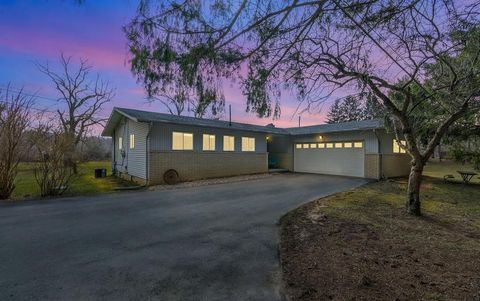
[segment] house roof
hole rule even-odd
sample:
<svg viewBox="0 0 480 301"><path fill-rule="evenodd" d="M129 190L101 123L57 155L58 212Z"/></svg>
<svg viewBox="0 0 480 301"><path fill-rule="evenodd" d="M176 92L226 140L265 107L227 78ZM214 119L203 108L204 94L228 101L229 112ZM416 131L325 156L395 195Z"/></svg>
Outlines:
<svg viewBox="0 0 480 301"><path fill-rule="evenodd" d="M371 120L355 121L339 123L308 126L292 128L287 128L285 129L289 134L294 135L320 134L324 133L339 132L366 130L380 129L384 128L384 124L383 120L375 119L376 120Z"/></svg>
<svg viewBox="0 0 480 301"><path fill-rule="evenodd" d="M115 107L102 133L102 136L112 136L115 128L122 118L126 117L137 122L156 123L171 123L176 124L197 126L232 129L255 132L259 132L272 134L297 135L313 134L359 130L366 130L383 128L383 122L379 120L358 121L334 124L325 124L293 128L277 128L270 125L264 126L218 120L205 119L185 116L181 116L133 109Z"/></svg>

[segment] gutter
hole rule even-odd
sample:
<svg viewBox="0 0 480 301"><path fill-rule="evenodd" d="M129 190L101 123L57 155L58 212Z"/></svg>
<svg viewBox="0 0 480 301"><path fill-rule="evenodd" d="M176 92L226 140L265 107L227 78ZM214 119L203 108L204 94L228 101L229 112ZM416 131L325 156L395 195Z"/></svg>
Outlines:
<svg viewBox="0 0 480 301"><path fill-rule="evenodd" d="M146 182L145 186L148 186L149 182L149 169L150 171L149 164L149 153L150 143L149 143L151 131L153 127L153 122L150 122L148 126L149 127L148 130L146 137L146 176Z"/></svg>

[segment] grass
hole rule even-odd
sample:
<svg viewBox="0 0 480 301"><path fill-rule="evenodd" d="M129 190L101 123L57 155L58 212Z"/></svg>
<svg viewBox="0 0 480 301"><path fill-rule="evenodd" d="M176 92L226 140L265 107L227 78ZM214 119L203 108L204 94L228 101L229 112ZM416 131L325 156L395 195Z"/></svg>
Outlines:
<svg viewBox="0 0 480 301"><path fill-rule="evenodd" d="M424 171L424 176L443 179L444 175L450 174L454 176L456 181L462 181L462 179L458 172L459 171L473 171L479 174L472 179L471 183L480 183L480 171L475 171L471 163L463 164L452 161L444 160L442 162L438 162L438 160L434 161L433 160L428 162Z"/></svg>
<svg viewBox="0 0 480 301"><path fill-rule="evenodd" d="M103 193L112 191L117 187L122 187L130 185L130 183L109 175L105 178L94 178L94 168L107 168L107 174L111 174L111 167L109 161L93 161L79 164L78 169L78 175L74 176L70 186L64 194L69 196L78 195L85 195L99 193ZM16 186L12 196L12 200L18 200L30 198L35 198L40 196L40 191L34 175L33 164L27 163L20 163L19 170L15 183Z"/></svg>
<svg viewBox="0 0 480 301"><path fill-rule="evenodd" d="M480 296L480 194L480 185L475 184L469 185L443 182L444 174L455 174L457 170L468 170L469 166L448 162L431 162L426 169L421 191L423 217L408 216L404 210L406 179L373 183L310 203L291 212L282 219L281 244L281 255L284 277L291 300L477 300Z"/></svg>

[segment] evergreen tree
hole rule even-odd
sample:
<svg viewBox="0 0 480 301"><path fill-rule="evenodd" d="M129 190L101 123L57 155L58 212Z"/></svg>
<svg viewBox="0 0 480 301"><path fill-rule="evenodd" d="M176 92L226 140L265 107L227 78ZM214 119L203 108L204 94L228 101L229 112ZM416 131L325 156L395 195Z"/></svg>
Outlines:
<svg viewBox="0 0 480 301"><path fill-rule="evenodd" d="M362 103L362 99L357 96L349 96L342 100L337 99L330 109L327 115L327 123L334 123L364 120L365 109Z"/></svg>
<svg viewBox="0 0 480 301"><path fill-rule="evenodd" d="M379 101L377 97L371 93L365 93L362 121L363 120L382 119L385 117L386 113L385 109Z"/></svg>
<svg viewBox="0 0 480 301"><path fill-rule="evenodd" d="M329 112L327 114L327 123L329 123L329 124L341 122L340 119L340 101L338 98L330 108Z"/></svg>

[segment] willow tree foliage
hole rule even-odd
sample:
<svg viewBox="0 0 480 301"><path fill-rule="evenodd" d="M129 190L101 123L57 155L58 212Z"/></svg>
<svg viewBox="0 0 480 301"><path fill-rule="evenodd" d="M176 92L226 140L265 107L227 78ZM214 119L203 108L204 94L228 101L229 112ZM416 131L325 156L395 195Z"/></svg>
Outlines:
<svg viewBox="0 0 480 301"><path fill-rule="evenodd" d="M137 16L125 28L132 57L132 71L144 85L150 95L184 89L201 103L222 101L222 83L229 78L239 81L246 99L246 107L260 116L279 116L280 110L279 95L287 89L309 108L319 106L339 89L357 93L366 91L378 98L385 110L398 138L406 141L406 150L412 159L407 195L407 211L412 214L421 215L419 192L424 165L449 127L470 111L478 110L479 94L479 17L480 5L477 1L433 0L320 0L316 1L302 0L254 0L232 1L228 0L192 1L145 0L140 3ZM435 118L427 121L437 129L424 148L420 145L418 134L425 122L413 117L417 108L424 106L435 111ZM417 100L418 93L416 87L424 94Z"/></svg>

